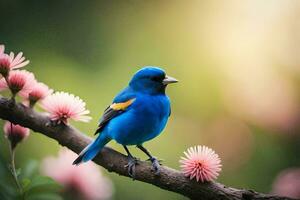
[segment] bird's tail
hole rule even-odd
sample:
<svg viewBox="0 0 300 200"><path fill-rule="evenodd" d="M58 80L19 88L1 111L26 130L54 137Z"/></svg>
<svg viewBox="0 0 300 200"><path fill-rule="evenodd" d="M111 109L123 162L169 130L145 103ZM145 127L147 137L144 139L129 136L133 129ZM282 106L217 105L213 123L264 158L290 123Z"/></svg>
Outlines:
<svg viewBox="0 0 300 200"><path fill-rule="evenodd" d="M74 159L73 165L78 165L83 162L86 162L93 159L98 153L111 139L106 136L104 135L106 134L100 134L93 142L83 149L81 153L79 155L75 161Z"/></svg>

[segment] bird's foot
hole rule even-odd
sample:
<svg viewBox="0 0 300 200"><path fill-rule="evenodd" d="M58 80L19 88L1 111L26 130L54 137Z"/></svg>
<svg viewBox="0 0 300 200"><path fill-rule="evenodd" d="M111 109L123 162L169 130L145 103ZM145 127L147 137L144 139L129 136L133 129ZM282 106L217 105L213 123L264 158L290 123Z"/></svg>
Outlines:
<svg viewBox="0 0 300 200"><path fill-rule="evenodd" d="M160 160L154 157L151 158L147 160L150 160L152 164L152 171L154 171L155 175L159 175L160 171L160 168L162 160Z"/></svg>
<svg viewBox="0 0 300 200"><path fill-rule="evenodd" d="M131 156L128 156L128 164L124 166L127 168L128 168L128 173L133 180L135 180L135 168L137 164L138 166L138 161L140 160L136 158Z"/></svg>

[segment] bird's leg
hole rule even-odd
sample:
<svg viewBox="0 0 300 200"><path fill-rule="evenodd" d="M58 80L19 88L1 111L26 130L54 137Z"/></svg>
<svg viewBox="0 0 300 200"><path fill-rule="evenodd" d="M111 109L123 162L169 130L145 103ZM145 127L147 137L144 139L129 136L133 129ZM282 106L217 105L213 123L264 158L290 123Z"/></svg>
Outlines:
<svg viewBox="0 0 300 200"><path fill-rule="evenodd" d="M132 155L129 151L127 147L128 146L123 145L124 148L128 155L128 164L124 166L128 168L128 173L134 180L135 178L135 167L138 163L138 159L132 156Z"/></svg>
<svg viewBox="0 0 300 200"><path fill-rule="evenodd" d="M149 158L149 159L152 163L152 169L153 169L155 174L158 175L160 172L160 165L161 165L159 160L151 155L149 151L141 145L137 145L138 148L146 154Z"/></svg>

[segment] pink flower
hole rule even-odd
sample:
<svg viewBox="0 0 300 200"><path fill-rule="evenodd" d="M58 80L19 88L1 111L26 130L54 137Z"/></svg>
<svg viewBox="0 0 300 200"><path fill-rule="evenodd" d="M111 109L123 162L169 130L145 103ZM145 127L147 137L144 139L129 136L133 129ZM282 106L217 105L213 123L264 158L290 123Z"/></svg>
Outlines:
<svg viewBox="0 0 300 200"><path fill-rule="evenodd" d="M20 92L20 97L21 95L24 99L29 101L31 105L32 104L35 104L36 102L44 99L52 93L54 91L51 89L49 89L49 87L43 83L39 82L34 82L32 85L31 90L29 90L25 92Z"/></svg>
<svg viewBox="0 0 300 200"><path fill-rule="evenodd" d="M10 67L11 69L15 69L23 67L27 65L28 63L29 65L29 60L26 60L25 62L25 57L23 57L23 52L19 52L16 57L15 55L14 57L14 53L12 51L9 56L10 56Z"/></svg>
<svg viewBox="0 0 300 200"><path fill-rule="evenodd" d="M4 53L5 47L4 45L0 45L0 55Z"/></svg>
<svg viewBox="0 0 300 200"><path fill-rule="evenodd" d="M0 74L5 77L9 74L10 68L10 59L8 55L6 54L1 54L1 52L0 53ZM0 50L1 51L1 48Z"/></svg>
<svg viewBox="0 0 300 200"><path fill-rule="evenodd" d="M216 179L219 174L221 170L221 161L218 155L211 149L205 146L194 146L196 147L191 147L185 152L184 153L186 157L181 157L181 160L179 161L182 165L181 166L183 172L185 176L190 177L190 179L196 178L197 181L201 181L202 182L207 181L211 181L214 179Z"/></svg>
<svg viewBox="0 0 300 200"><path fill-rule="evenodd" d="M23 126L16 125L8 121L5 123L3 128L5 136L6 137L9 139L12 144L13 148L20 142L24 139L29 136L29 129L27 128L21 127Z"/></svg>
<svg viewBox="0 0 300 200"><path fill-rule="evenodd" d="M44 109L50 113L50 118L55 121L62 122L66 124L68 119L72 119L76 121L80 121L87 122L92 118L88 116L85 115L89 114L89 112L85 107L85 102L83 102L83 100L76 96L76 97L72 94L67 93L63 92L56 92L43 100L41 105Z"/></svg>
<svg viewBox="0 0 300 200"><path fill-rule="evenodd" d="M4 89L5 89L9 88L14 95L21 91L23 93L29 92L31 90L32 86L35 82L34 74L25 70L14 70L9 73L9 76L5 79L6 78L2 78L0 81L0 91ZM6 82L7 80L8 82L8 83Z"/></svg>
<svg viewBox="0 0 300 200"><path fill-rule="evenodd" d="M284 196L286 196L292 198L299 199L300 197L300 168L291 168L283 171L277 176L273 184L272 194L273 193L277 195Z"/></svg>
<svg viewBox="0 0 300 200"><path fill-rule="evenodd" d="M8 75L10 70L19 68L23 67L29 63L29 59L25 61L25 57L23 57L23 53L21 52L18 53L16 57L12 51L9 55L4 53L5 47L4 45L0 45L0 74L1 74L5 77Z"/></svg>
<svg viewBox="0 0 300 200"><path fill-rule="evenodd" d="M59 152L58 157L49 157L43 160L41 167L41 172L46 175L52 178L64 186L64 193L73 193L74 197L76 193L77 199L95 200L99 200L110 199L112 195L113 191L113 187L111 181L107 178L103 176L100 170L94 163L90 162L83 165L77 166L72 165L73 160L76 159L77 155L71 151L65 148L64 148Z"/></svg>

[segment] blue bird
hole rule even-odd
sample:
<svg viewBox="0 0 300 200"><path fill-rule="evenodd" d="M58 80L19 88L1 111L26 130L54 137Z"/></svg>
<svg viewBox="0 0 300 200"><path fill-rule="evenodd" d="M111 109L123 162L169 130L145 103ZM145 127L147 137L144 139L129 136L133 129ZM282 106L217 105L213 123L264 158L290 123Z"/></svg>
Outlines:
<svg viewBox="0 0 300 200"><path fill-rule="evenodd" d="M169 98L165 93L167 84L179 82L176 79L166 75L166 73L161 69L157 67L145 67L138 71L133 77L126 88L119 93L114 99L111 105L106 108L103 115L100 120L95 135L99 133L98 137L81 152L78 157L73 163L77 165L79 164L93 159L98 153L109 141L114 140L125 148L128 155L128 172L130 176L134 177L135 173L135 166L137 163L137 159L132 156L127 147L129 145L135 145L147 155L152 163L152 166L156 174L158 174L160 164L158 160L150 154L148 150L143 147L143 143L152 139L159 135L164 128L171 113L170 102Z"/></svg>

